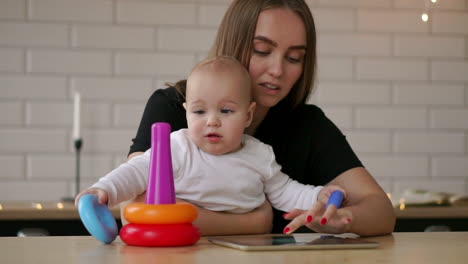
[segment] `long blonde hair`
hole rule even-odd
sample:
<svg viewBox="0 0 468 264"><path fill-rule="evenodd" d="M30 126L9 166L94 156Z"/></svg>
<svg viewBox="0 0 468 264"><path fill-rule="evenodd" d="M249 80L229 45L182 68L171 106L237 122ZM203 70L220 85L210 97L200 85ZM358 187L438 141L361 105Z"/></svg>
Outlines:
<svg viewBox="0 0 468 264"><path fill-rule="evenodd" d="M208 56L209 58L219 56L231 56L238 60L248 70L252 54L254 37L258 18L261 12L268 9L281 8L286 8L296 13L302 20L305 26L306 32L306 54L304 60L303 71L299 79L294 85L290 92L284 100L288 107L293 108L305 102L312 90L315 79L316 71L316 34L314 21L311 12L304 0L234 0L226 12L219 27L215 41ZM179 89L185 87L185 81L179 81Z"/></svg>

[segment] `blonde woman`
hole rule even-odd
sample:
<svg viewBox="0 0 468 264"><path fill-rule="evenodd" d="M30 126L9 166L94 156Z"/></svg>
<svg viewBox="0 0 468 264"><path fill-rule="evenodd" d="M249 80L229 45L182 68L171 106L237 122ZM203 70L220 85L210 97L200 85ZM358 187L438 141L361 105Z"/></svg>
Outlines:
<svg viewBox="0 0 468 264"><path fill-rule="evenodd" d="M278 163L283 167L283 172L300 183L314 185L338 185L346 191L347 197L342 208L335 211L325 209L325 204L318 201L311 210L293 210L289 212L272 211L270 204L266 202L256 210L243 214L234 214L223 212L214 212L200 207L196 224L204 235L223 234L246 234L272 232L277 233L291 233L303 225L317 232L338 233L349 232L367 236L391 233L396 222L392 207L384 192L357 157L341 132L324 114L317 106L304 104L312 90L316 72L316 32L312 15L306 3L302 0L234 0L228 9L219 27L218 33L209 56L232 56L241 62L248 71L253 82L253 97L256 107L251 124L244 132L273 147ZM146 151L150 146L150 126L156 122L169 122L174 131L188 127L183 105L185 81L181 80L173 87L158 90L149 98L136 135L130 148L129 159ZM143 199L145 195L140 195L137 200ZM343 217L350 221L342 222Z"/></svg>

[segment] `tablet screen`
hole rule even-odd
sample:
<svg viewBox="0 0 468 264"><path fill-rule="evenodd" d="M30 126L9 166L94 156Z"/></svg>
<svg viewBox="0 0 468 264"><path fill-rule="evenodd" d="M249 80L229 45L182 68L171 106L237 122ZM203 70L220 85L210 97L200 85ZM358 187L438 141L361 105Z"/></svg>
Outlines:
<svg viewBox="0 0 468 264"><path fill-rule="evenodd" d="M329 249L372 248L378 247L379 243L356 238L342 237L336 236L313 234L287 235L275 235L250 236L236 236L216 237L208 238L209 241L216 244L243 250L287 250L310 249Z"/></svg>

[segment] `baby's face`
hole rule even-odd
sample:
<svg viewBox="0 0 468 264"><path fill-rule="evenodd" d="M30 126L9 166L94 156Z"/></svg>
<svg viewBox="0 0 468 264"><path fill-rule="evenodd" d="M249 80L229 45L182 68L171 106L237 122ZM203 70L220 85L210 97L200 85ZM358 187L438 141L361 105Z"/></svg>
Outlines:
<svg viewBox="0 0 468 264"><path fill-rule="evenodd" d="M245 128L250 125L254 108L254 103L250 103L249 89L241 86L246 84L246 80L242 80L228 72L219 72L199 71L192 74L189 78L187 85L186 102L184 105L187 111L186 115L188 123L188 130L191 140L202 150L213 155L220 155L235 151L241 148L241 138Z"/></svg>

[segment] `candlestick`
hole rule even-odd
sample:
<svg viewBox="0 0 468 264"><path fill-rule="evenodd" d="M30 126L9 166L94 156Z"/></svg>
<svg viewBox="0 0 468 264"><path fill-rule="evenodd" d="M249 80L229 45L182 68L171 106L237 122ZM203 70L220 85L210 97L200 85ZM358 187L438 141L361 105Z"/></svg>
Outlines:
<svg viewBox="0 0 468 264"><path fill-rule="evenodd" d="M79 194L80 186L80 154L83 141L80 134L80 125L81 97L79 92L75 91L74 95L73 128L72 137L74 145L76 166L75 167L75 196L73 197L68 197L62 198L63 201L72 202L74 201L74 198Z"/></svg>
<svg viewBox="0 0 468 264"><path fill-rule="evenodd" d="M81 119L80 121L81 102L81 96L79 92L75 91L74 96L74 102L73 129L73 139L76 140L81 138L80 133L80 125Z"/></svg>

